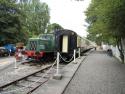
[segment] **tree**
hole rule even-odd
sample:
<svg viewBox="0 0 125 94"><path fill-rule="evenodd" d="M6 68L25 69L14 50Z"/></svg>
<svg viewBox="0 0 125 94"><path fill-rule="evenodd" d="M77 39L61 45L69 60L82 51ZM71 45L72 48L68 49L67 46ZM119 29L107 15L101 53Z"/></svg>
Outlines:
<svg viewBox="0 0 125 94"><path fill-rule="evenodd" d="M45 3L41 3L40 0L21 0L20 2L20 6L21 10L25 13L25 18L22 18L23 23L24 21L23 28L27 31L28 31L31 36L37 36L42 33L44 33L46 28L47 28L47 23L48 25L50 17L49 14L49 8L47 4Z"/></svg>
<svg viewBox="0 0 125 94"><path fill-rule="evenodd" d="M0 0L0 41L0 45L3 45L7 43L12 43L21 42L26 42L28 38L28 37L37 36L41 33L44 33L46 28L47 28L47 24L49 23L50 16L49 18L49 9L47 4L39 2L41 1L39 0Z"/></svg>
<svg viewBox="0 0 125 94"><path fill-rule="evenodd" d="M26 35L22 32L21 31L21 23L19 19L20 15L21 17L21 12L18 8L18 5L17 5L15 0L0 0L0 36L1 42L0 40L0 45L4 45L4 44L8 43L12 42L10 43L15 43L15 42L23 40L25 38L18 38L21 34L21 36L24 35L22 36Z"/></svg>
<svg viewBox="0 0 125 94"><path fill-rule="evenodd" d="M104 41L108 43L116 43L119 49L120 55L121 55L121 59L124 63L124 61L123 46L121 42L122 42L122 39L125 39L125 25L124 27L125 21L125 1L123 0L92 0L92 1L87 11L86 12L87 17L86 21L90 24L88 31L90 33L94 35L95 37L95 39L97 39L97 35L101 35L101 41Z"/></svg>
<svg viewBox="0 0 125 94"><path fill-rule="evenodd" d="M59 29L63 29L64 28L60 25L56 23L55 23L48 25L47 31L48 30L47 32L52 32Z"/></svg>

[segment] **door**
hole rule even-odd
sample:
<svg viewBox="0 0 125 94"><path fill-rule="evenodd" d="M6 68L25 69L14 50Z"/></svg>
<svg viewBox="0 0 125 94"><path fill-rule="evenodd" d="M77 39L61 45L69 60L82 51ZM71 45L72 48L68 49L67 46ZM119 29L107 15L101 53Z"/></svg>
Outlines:
<svg viewBox="0 0 125 94"><path fill-rule="evenodd" d="M68 53L68 36L64 35L62 38L62 52L64 53Z"/></svg>

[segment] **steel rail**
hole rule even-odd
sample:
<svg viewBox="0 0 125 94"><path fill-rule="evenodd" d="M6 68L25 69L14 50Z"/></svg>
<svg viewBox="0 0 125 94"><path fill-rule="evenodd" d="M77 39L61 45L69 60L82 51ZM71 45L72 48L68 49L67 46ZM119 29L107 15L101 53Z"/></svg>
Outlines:
<svg viewBox="0 0 125 94"><path fill-rule="evenodd" d="M20 78L10 82L0 86L0 90L1 90L6 87L7 87L16 83L29 77L34 75L47 69L51 67L51 65L50 65L46 66L46 67L39 70L30 74Z"/></svg>

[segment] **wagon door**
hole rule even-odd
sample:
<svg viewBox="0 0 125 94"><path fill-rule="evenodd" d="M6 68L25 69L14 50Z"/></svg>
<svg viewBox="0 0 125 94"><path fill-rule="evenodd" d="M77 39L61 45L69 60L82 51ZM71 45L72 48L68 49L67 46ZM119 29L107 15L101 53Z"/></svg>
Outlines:
<svg viewBox="0 0 125 94"><path fill-rule="evenodd" d="M65 34L62 38L62 52L64 53L68 53L68 36L66 35Z"/></svg>

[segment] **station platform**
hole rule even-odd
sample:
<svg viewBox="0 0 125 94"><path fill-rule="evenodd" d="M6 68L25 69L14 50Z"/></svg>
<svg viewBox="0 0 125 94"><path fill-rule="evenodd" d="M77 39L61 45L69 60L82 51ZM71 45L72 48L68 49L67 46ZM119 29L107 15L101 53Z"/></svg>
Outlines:
<svg viewBox="0 0 125 94"><path fill-rule="evenodd" d="M93 51L88 52L90 53L86 53L86 56L82 56L79 58L77 58L75 64L73 61L67 65L62 69L60 69L60 72L62 76L62 79L58 80L52 78L46 83L37 89L37 90L32 93L33 94L62 94L63 93L67 86L68 85L75 74L76 72L79 68L82 62L84 62L84 61L88 54L89 54Z"/></svg>
<svg viewBox="0 0 125 94"><path fill-rule="evenodd" d="M106 53L102 51L94 51L90 54L87 54L87 56L84 56L79 59L75 60L77 61L77 64L71 63L62 70L61 71L61 72L63 76L61 80L57 80L53 79L50 80L46 83L40 87L35 91L31 94L125 94L125 65L119 62L116 58L112 57L111 57Z"/></svg>

